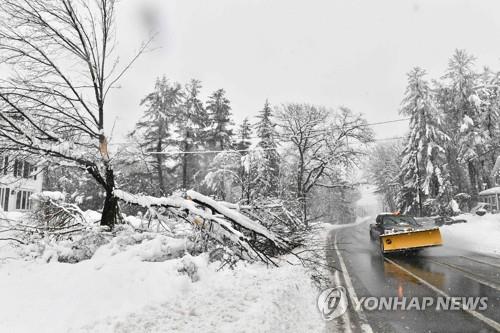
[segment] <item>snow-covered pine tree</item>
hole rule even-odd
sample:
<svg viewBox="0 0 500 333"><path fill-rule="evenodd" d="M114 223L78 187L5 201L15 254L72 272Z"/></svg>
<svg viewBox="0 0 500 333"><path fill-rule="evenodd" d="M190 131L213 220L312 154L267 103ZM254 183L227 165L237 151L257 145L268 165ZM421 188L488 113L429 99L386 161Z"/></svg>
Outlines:
<svg viewBox="0 0 500 333"><path fill-rule="evenodd" d="M277 150L278 144L278 134L276 130L276 124L272 119L272 110L267 99L264 105L264 107L257 116L258 120L254 126L258 139L257 147L261 149L261 157L258 162L258 176L256 180L256 189L260 195L271 195L276 194L278 190L280 157Z"/></svg>
<svg viewBox="0 0 500 333"><path fill-rule="evenodd" d="M210 96L207 105L206 109L208 113L210 122L210 126L207 139L210 144L212 149L226 150L231 149L233 132L230 126L232 125L230 101L226 98L224 89L219 89Z"/></svg>
<svg viewBox="0 0 500 333"><path fill-rule="evenodd" d="M246 150L251 146L251 142L252 130L251 125L247 117L246 116L240 125L238 131L238 136L237 149L240 150ZM248 154L244 152L241 153L243 153L242 155Z"/></svg>
<svg viewBox="0 0 500 333"><path fill-rule="evenodd" d="M481 138L482 144L476 146L480 171L480 182L486 184L487 187L491 187L496 186L494 176L492 173L499 152L500 144L500 116L499 112L500 106L500 73L491 71L489 68L485 68L478 78L477 84L475 87L475 94L471 95L469 99L474 105L478 113L478 134Z"/></svg>
<svg viewBox="0 0 500 333"><path fill-rule="evenodd" d="M206 132L208 125L208 116L202 102L199 97L200 91L202 86L199 80L192 79L189 83L185 85L183 99L179 112L176 117L177 144L182 152L189 152L203 148L206 136ZM193 182L193 177L200 168L203 162L201 156L197 154L187 154L182 154L181 161L182 170L181 171L182 188L186 189L190 188Z"/></svg>
<svg viewBox="0 0 500 333"><path fill-rule="evenodd" d="M475 105L474 98L470 98L475 94L474 88L476 84L477 75L473 69L475 58L467 53L465 50L456 50L449 62L447 70L443 77L446 81L446 106L444 109L445 114L446 132L451 139L446 148L448 155L448 163L451 167L453 183L458 185L458 192L469 192L474 197L478 192L479 187L478 180L478 160L477 143L481 144L481 138L478 129L478 127L474 125L479 123L479 113ZM464 180L463 173L461 175L459 163L465 166L468 174L468 188L463 187Z"/></svg>
<svg viewBox="0 0 500 333"><path fill-rule="evenodd" d="M141 103L146 109L140 121L136 124L136 128L130 135L138 141L140 147L147 152L162 152L168 145L172 144L170 130L178 113L183 94L181 85L178 83L170 84L166 77L162 77L157 79L154 90L143 99ZM166 169L166 157L162 154L153 154L151 158L151 162L154 166L160 192L156 194L163 195L167 193L164 170Z"/></svg>
<svg viewBox="0 0 500 333"><path fill-rule="evenodd" d="M410 117L410 131L408 135L406 145L402 153L400 180L402 184L398 199L399 208L406 213L423 213L425 201L429 199L433 199L442 194L443 181L441 166L441 159L444 151L442 145L447 139L446 134L442 131L438 111L435 106L431 90L428 83L424 78L426 71L416 66L408 75L408 83L400 112L403 115Z"/></svg>
<svg viewBox="0 0 500 333"><path fill-rule="evenodd" d="M251 145L251 141L252 131L251 124L246 116L238 128L238 135L237 148L242 156L241 161L241 165L239 169L239 175L241 182L241 199L248 203L251 201L253 189L253 186L255 182L256 172L254 165L254 158L255 154L248 150Z"/></svg>

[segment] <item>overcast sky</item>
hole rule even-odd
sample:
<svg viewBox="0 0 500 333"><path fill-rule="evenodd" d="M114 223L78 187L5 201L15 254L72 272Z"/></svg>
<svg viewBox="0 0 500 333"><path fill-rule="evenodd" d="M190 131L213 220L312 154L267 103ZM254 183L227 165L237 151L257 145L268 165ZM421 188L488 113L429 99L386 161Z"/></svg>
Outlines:
<svg viewBox="0 0 500 333"><path fill-rule="evenodd" d="M122 88L114 91L108 103L113 110L111 117L116 120L115 141L132 128L142 111L139 105L140 99L152 90L155 78L164 74L173 81L184 83L193 77L202 80L204 96L219 88L224 88L231 102L235 119L239 122L246 116L254 116L262 107L267 97L273 105L288 102L305 102L333 107L346 106L357 112L363 113L370 122L397 119L399 106L406 84L406 73L414 66L421 66L429 72L429 78L441 77L455 48L464 48L477 57L477 68L487 65L500 70L500 1L470 1L448 0L410 1L262 0L121 0L118 5L118 39L123 61L135 49L151 27L161 30L157 43L161 49L143 56L121 83ZM407 124L401 123L374 127L378 138L390 137L404 134Z"/></svg>

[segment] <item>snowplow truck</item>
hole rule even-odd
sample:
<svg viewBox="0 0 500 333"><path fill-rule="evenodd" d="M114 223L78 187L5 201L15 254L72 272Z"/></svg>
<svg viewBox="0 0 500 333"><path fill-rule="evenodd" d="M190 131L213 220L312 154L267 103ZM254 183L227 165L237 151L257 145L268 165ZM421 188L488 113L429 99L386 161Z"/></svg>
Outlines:
<svg viewBox="0 0 500 333"><path fill-rule="evenodd" d="M395 252L412 251L424 248L438 246L442 246L442 239L440 231L438 227L427 228L418 223L413 217L390 213L385 213L377 216L376 223L370 225L370 238L373 240L378 240L380 245L380 250L383 254Z"/></svg>

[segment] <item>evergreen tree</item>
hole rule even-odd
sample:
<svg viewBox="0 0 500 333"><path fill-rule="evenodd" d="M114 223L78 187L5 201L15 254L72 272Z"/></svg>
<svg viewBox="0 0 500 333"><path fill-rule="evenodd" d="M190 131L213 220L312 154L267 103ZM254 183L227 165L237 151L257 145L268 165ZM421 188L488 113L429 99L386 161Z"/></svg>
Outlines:
<svg viewBox="0 0 500 333"><path fill-rule="evenodd" d="M232 126L230 101L226 98L224 89L219 89L210 96L207 105L207 109L210 122L210 126L208 136L207 138L213 149L226 150L231 149L233 132L230 126Z"/></svg>
<svg viewBox="0 0 500 333"><path fill-rule="evenodd" d="M443 194L444 179L440 164L444 150L442 144L446 141L447 137L442 131L439 117L428 82L424 78L426 73L423 69L416 67L408 75L408 84L400 113L410 117L410 130L404 150L403 148L400 178L402 185L399 200L399 208L408 213L423 212L426 199L435 198Z"/></svg>
<svg viewBox="0 0 500 333"><path fill-rule="evenodd" d="M257 122L255 125L256 132L258 139L257 147L261 148L261 157L259 160L258 169L258 177L256 180L256 187L260 194L271 194L276 193L278 189L280 156L277 151L278 143L278 134L276 130L276 125L272 119L272 110L267 99L264 106L264 107L259 113Z"/></svg>
<svg viewBox="0 0 500 333"><path fill-rule="evenodd" d="M251 145L251 138L252 132L251 125L247 117L246 117L241 124L238 131L238 138L237 149L240 150L247 150ZM244 151L243 154L241 155L245 155Z"/></svg>
<svg viewBox="0 0 500 333"><path fill-rule="evenodd" d="M182 188L186 189L191 186L194 176L201 166L202 158L196 154L189 154L190 151L203 149L204 140L206 136L206 129L208 125L208 116L202 102L199 98L201 87L201 82L194 79L184 86L184 99L178 114L176 118L177 122L177 127L176 131L178 136L177 143L181 150L186 153L182 155L181 160L182 172L181 176L182 182Z"/></svg>
<svg viewBox="0 0 500 333"><path fill-rule="evenodd" d="M489 187L497 186L492 171L494 167L500 146L500 116L499 112L500 106L500 74L493 72L486 67L478 79L478 84L474 94L470 98L478 112L478 125L477 134L481 139L477 141L476 148L478 156L478 162L480 170L480 182L485 184Z"/></svg>
<svg viewBox="0 0 500 333"><path fill-rule="evenodd" d="M180 103L183 95L181 86L178 83L170 84L165 76L156 80L154 91L146 96L141 103L146 109L144 114L140 121L136 124L136 128L130 135L138 140L140 147L147 152L162 152L171 142L171 127L174 123L176 116L179 112ZM164 154L153 154L151 162L154 166L160 192L162 195L167 192L165 180L166 160Z"/></svg>
<svg viewBox="0 0 500 333"><path fill-rule="evenodd" d="M448 157L448 162L451 167L450 172L452 173L453 183L458 185L458 191L461 192L465 190L476 196L478 191L478 155L476 143L479 143L480 135L476 125L479 121L479 113L471 96L475 95L474 87L476 86L477 75L473 69L475 58L463 50L456 50L449 62L447 71L443 77L447 82L446 92L447 105L444 110L445 114L445 121L447 125L446 131L451 139L447 147ZM465 164L468 174L468 188L463 188L463 174L459 171L461 168L458 163Z"/></svg>
<svg viewBox="0 0 500 333"><path fill-rule="evenodd" d="M241 163L239 170L239 177L241 181L241 199L248 203L252 200L253 194L253 186L255 183L255 179L257 175L254 165L254 157L255 155L253 151L248 151L251 145L252 128L248 118L245 118L240 126L238 130L238 137L237 148L242 156Z"/></svg>

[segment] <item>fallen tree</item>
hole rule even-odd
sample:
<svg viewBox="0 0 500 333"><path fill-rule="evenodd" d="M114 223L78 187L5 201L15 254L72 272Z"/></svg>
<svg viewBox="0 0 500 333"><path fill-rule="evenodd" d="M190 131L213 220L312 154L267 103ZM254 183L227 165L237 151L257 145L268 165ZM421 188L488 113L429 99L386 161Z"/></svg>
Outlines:
<svg viewBox="0 0 500 333"><path fill-rule="evenodd" d="M204 234L221 244L236 246L238 251L232 251L238 254L241 258L253 260L260 260L268 264L277 265L271 257L281 254L290 253L292 249L301 244L276 234L269 230L261 224L244 215L239 211L199 193L191 190L182 195L175 195L168 197L156 197L132 194L121 190L115 190L114 195L126 203L140 206L146 208L164 208L178 217L188 222Z"/></svg>
<svg viewBox="0 0 500 333"><path fill-rule="evenodd" d="M67 202L63 193L55 192L42 192L34 196L39 202L35 211L25 218L13 220L3 219L0 229L1 239L15 242L22 255L47 261L57 260L61 262L74 263L91 258L99 247L111 242L123 250L128 246L155 240L154 247L159 254L141 256L141 260L159 261L178 257L185 253L196 255L207 252L210 261L221 263L220 269L225 266L234 267L239 260L264 262L268 265L277 266L285 263L304 266L310 270L312 279L319 284L328 280L329 270L334 268L325 263L325 246L321 231L314 226L305 227L297 216L294 203L280 200L267 200L250 205L241 205L218 201L194 191L180 192L168 197L156 197L132 194L121 190L115 190L113 194L125 203L145 208L148 212L134 216L121 216L126 223L111 230L98 226L101 213L93 211L82 212L77 205ZM149 248L153 243L144 243L144 248Z"/></svg>

